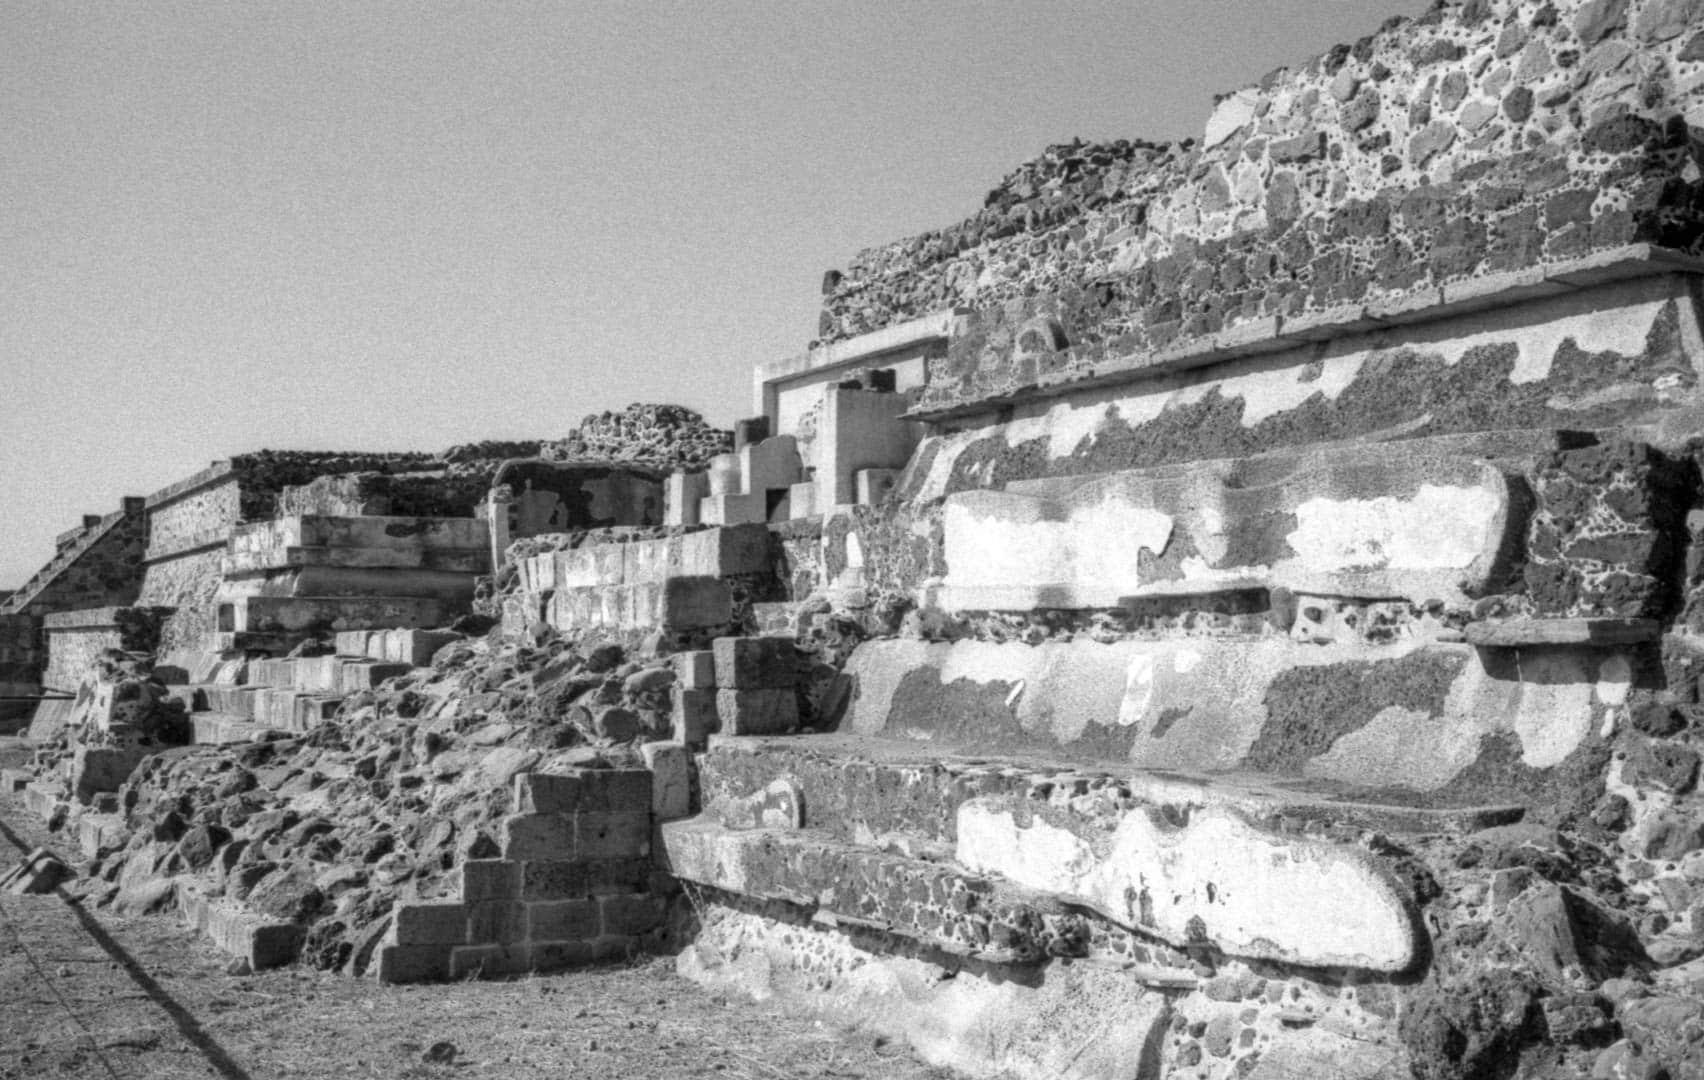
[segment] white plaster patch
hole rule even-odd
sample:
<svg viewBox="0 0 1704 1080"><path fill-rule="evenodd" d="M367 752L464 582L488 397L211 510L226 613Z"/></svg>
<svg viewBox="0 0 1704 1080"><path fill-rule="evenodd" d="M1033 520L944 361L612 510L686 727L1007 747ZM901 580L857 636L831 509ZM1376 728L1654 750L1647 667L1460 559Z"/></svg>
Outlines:
<svg viewBox="0 0 1704 1080"><path fill-rule="evenodd" d="M1316 378L1304 381L1300 357L1295 357L1290 365L1228 378L1218 384L1223 395L1230 399L1240 395L1244 402L1242 420L1244 427L1251 427L1271 416L1297 408L1317 393L1333 402L1356 380L1371 350L1359 350L1348 354L1324 358ZM1204 396L1209 384L1203 384L1192 397Z"/></svg>
<svg viewBox="0 0 1704 1080"><path fill-rule="evenodd" d="M1454 569L1467 567L1489 547L1501 502L1498 493L1485 487L1442 486L1426 484L1410 499L1382 496L1368 500L1312 498L1296 507L1297 528L1285 538L1305 570L1327 572L1349 569Z"/></svg>
<svg viewBox="0 0 1704 1080"><path fill-rule="evenodd" d="M1122 590L1134 591L1140 584L1140 550L1162 553L1171 540L1173 518L1150 507L1138 506L1110 492L1097 503L1071 508L1062 520L1054 503L1009 493L976 492L948 498L943 515L944 547L948 570L946 583L950 588L1063 586L1099 588L1114 597Z"/></svg>
<svg viewBox="0 0 1704 1080"><path fill-rule="evenodd" d="M1592 676L1580 660L1561 652L1522 655L1519 694L1511 721L1513 728L1522 742L1522 762L1532 768L1547 768L1559 764L1589 735L1595 717L1591 699L1595 688Z"/></svg>
<svg viewBox="0 0 1704 1080"><path fill-rule="evenodd" d="M1513 331L1496 315L1475 315L1469 325L1483 325L1486 329L1458 335L1427 349L1440 351L1448 365L1456 365L1468 351L1481 346L1514 343L1520 351L1508 379L1516 385L1538 381L1548 377L1554 355L1564 340L1571 338L1586 352L1616 351L1625 354L1643 353L1649 330L1669 297L1660 298L1582 311L1579 300L1567 297L1543 302L1547 308L1572 308L1569 312L1554 311L1550 317L1528 321Z"/></svg>
<svg viewBox="0 0 1704 1080"><path fill-rule="evenodd" d="M1256 829L1231 811L1218 807L1199 808L1181 828L1159 823L1142 808L1124 815L1102 849L1067 829L1037 817L1021 826L1011 808L997 799L973 799L961 805L957 820L957 859L970 870L996 873L1031 888L1083 897L1119 918L1145 928L1178 945L1188 944L1203 925L1208 939L1230 954L1320 966L1351 966L1392 972L1406 969L1414 960L1416 935L1411 914L1399 892L1358 850L1320 842L1276 837Z"/></svg>
<svg viewBox="0 0 1704 1080"><path fill-rule="evenodd" d="M1427 713L1392 705L1382 710L1363 727L1340 737L1329 749L1303 765L1305 775L1377 786L1403 786L1426 792L1443 786L1478 757L1480 732L1461 718L1434 719ZM1416 742L1424 742L1425 753L1416 753Z"/></svg>
<svg viewBox="0 0 1704 1080"><path fill-rule="evenodd" d="M1140 723L1147 713L1154 694L1155 670L1154 656L1144 652L1132 654L1127 670L1124 694L1119 706L1118 721L1120 726L1128 727Z"/></svg>
<svg viewBox="0 0 1704 1080"><path fill-rule="evenodd" d="M1612 707L1618 707L1625 704L1631 686L1632 672L1630 663L1626 657L1621 655L1614 655L1605 659L1598 668L1597 683L1596 689L1598 700L1601 704Z"/></svg>
<svg viewBox="0 0 1704 1080"><path fill-rule="evenodd" d="M1183 646L1173 656L1173 670L1180 675L1185 675L1194 670L1200 665L1204 658L1200 652Z"/></svg>

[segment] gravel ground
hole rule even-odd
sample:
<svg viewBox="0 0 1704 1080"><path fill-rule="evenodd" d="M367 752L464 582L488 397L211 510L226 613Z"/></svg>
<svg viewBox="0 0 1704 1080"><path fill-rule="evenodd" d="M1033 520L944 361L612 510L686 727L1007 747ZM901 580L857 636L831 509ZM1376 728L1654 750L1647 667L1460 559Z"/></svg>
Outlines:
<svg viewBox="0 0 1704 1080"><path fill-rule="evenodd" d="M507 981L393 988L298 967L235 977L224 972L229 959L170 917L123 918L85 909L59 895L0 896L0 1080L27 1077L262 1079L276 1077L647 1077L949 1079L953 1074L920 1063L908 1050L865 1032L835 1028L775 1006L727 1001L675 976L671 958ZM0 871L33 846L46 845L70 860L76 857L74 838L48 835L15 796L0 796Z"/></svg>

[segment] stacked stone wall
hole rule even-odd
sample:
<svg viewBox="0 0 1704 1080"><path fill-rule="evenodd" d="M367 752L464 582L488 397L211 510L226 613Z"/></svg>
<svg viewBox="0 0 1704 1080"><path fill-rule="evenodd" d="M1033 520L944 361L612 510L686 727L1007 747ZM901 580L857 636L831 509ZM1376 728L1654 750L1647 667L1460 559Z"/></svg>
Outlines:
<svg viewBox="0 0 1704 1080"><path fill-rule="evenodd" d="M1056 146L1006 179L979 213L961 224L861 253L844 274L830 274L821 330L824 339L846 338L958 304L978 310L983 332L931 365L924 410L958 409L1052 376L1085 374L1108 357L1151 352L1281 319L1296 319L1372 303L1432 302L1447 284L1551 264L1640 242L1697 252L1704 218L1698 127L1704 123L1704 35L1684 0L1530 3L1476 0L1439 6L1418 20L1392 20L1382 31L1221 99L1199 142Z"/></svg>

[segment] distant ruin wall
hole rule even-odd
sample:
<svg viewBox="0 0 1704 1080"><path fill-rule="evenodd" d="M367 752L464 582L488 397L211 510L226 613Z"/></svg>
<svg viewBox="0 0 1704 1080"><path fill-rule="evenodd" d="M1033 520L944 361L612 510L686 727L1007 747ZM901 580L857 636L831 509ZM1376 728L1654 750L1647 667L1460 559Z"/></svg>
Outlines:
<svg viewBox="0 0 1704 1080"><path fill-rule="evenodd" d="M48 660L41 679L45 688L74 693L91 666L107 650L152 652L159 646L161 626L169 611L147 607L107 607L46 616L43 624L48 643Z"/></svg>
<svg viewBox="0 0 1704 1080"><path fill-rule="evenodd" d="M1575 0L1543 6L1494 0L1444 4L1416 20L1393 19L1381 32L1221 99L1200 142L1056 146L1003 181L980 213L955 226L863 252L843 275L830 274L821 337L843 339L958 304L977 309L985 334L932 364L924 411L972 405L1001 381L1016 387L1082 356L1152 352L1277 317L1292 318L1405 297L1432 304L1445 284L1536 267L1640 242L1695 252L1704 244L1700 125L1704 127L1704 31L1687 0ZM1002 381L978 369L1017 362L1020 368Z"/></svg>

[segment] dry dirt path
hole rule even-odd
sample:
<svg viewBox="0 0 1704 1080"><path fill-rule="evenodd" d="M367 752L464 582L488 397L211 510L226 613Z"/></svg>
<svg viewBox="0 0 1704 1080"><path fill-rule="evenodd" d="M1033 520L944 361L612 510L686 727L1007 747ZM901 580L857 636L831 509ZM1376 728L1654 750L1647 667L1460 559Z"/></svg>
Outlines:
<svg viewBox="0 0 1704 1080"><path fill-rule="evenodd" d="M147 1080L212 1077L222 1080L270 1080L275 1077L630 1077L662 1080L679 1077L946 1080L952 1075L920 1063L906 1050L859 1032L839 1030L770 1007L725 1001L673 975L671 960L506 981L395 988L296 967L239 977L225 974L227 958L169 917L125 918L85 910L58 894L23 897L0 894L0 1080L29 1077ZM45 844L69 859L77 854L71 837L49 836L13 796L0 796L0 870L34 846Z"/></svg>

